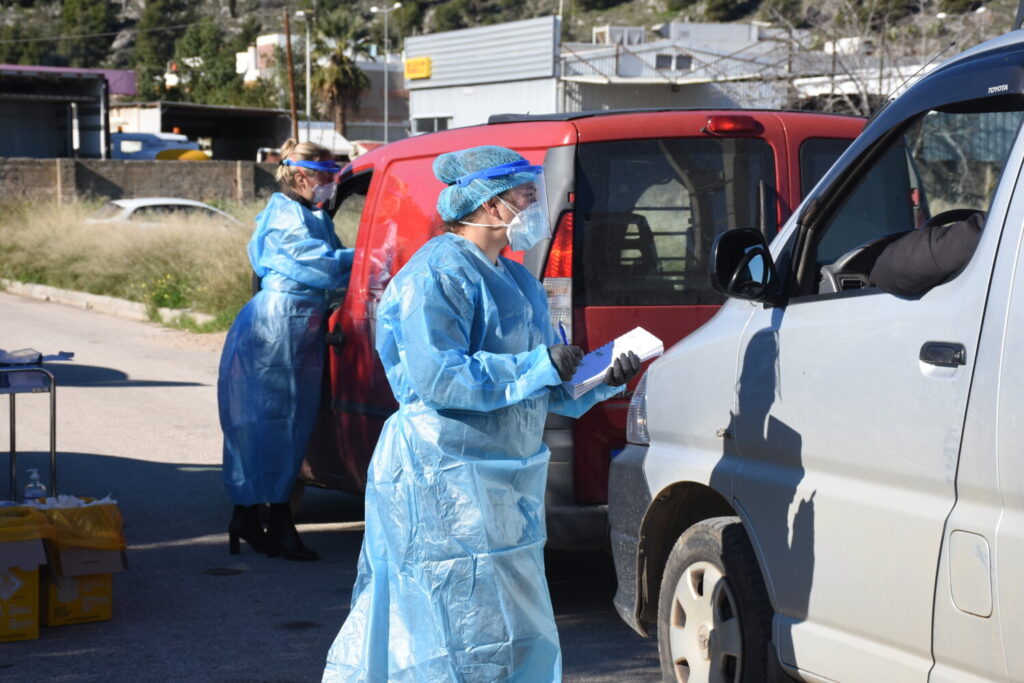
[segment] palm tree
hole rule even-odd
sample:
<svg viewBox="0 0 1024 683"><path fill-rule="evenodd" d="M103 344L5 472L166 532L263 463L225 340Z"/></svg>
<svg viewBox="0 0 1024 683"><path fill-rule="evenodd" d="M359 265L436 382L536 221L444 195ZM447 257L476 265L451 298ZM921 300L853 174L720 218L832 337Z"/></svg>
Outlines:
<svg viewBox="0 0 1024 683"><path fill-rule="evenodd" d="M318 23L317 51L319 63L322 57L327 61L312 74L312 86L320 100L323 113L333 119L335 128L342 136L346 136L347 119L350 110L358 110L360 95L370 87L369 77L356 65L355 59L360 55L370 57L370 46L366 32L360 25L358 18L344 8L339 8L323 17Z"/></svg>

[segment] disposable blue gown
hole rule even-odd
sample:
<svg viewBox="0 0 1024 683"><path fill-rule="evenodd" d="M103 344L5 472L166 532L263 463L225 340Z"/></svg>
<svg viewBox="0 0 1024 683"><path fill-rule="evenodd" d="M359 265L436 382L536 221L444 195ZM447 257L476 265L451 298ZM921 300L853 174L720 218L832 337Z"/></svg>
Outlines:
<svg viewBox="0 0 1024 683"><path fill-rule="evenodd" d="M543 286L520 264L501 258L496 266L471 242L453 233L430 240L395 277L381 300L377 316L377 348L400 408L387 421L370 464L366 494L366 527L349 614L328 655L323 681L407 682L464 681L491 683L498 681L557 682L561 677L560 649L541 554L546 538L543 503L550 455L541 437L548 411L577 417L596 403L622 390L603 385L575 401L564 391L546 348L556 342Z"/></svg>
<svg viewBox="0 0 1024 683"><path fill-rule="evenodd" d="M277 192L257 218L257 227L248 245L249 259L263 287L241 310L227 335L220 363L218 382L219 415L224 437L223 480L235 505L287 502L318 412L325 347L324 328L328 292L348 284L354 249L343 249L329 216L321 210L313 210Z"/></svg>

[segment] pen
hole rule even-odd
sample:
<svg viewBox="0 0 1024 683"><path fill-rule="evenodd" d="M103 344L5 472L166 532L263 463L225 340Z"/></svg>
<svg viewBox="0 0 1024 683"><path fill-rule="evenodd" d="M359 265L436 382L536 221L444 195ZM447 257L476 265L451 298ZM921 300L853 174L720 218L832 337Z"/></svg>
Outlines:
<svg viewBox="0 0 1024 683"><path fill-rule="evenodd" d="M569 345L564 327L561 321L559 321L558 326L562 341L565 345Z"/></svg>

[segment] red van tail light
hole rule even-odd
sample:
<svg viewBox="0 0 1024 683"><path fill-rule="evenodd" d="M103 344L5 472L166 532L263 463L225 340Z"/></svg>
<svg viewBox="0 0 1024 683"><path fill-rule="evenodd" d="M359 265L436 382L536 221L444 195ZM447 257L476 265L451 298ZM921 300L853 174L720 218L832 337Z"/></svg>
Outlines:
<svg viewBox="0 0 1024 683"><path fill-rule="evenodd" d="M755 133L761 131L761 126L754 118L744 115L714 115L707 118L706 124L702 131L707 133L716 134Z"/></svg>
<svg viewBox="0 0 1024 683"><path fill-rule="evenodd" d="M552 241L544 274L543 284L547 293L552 325L557 330L560 322L565 331L567 338L572 342L572 271L573 249L573 212L567 211L562 213Z"/></svg>
<svg viewBox="0 0 1024 683"><path fill-rule="evenodd" d="M544 277L572 277L573 236L574 219L572 211L565 211L561 216L552 241L545 270Z"/></svg>

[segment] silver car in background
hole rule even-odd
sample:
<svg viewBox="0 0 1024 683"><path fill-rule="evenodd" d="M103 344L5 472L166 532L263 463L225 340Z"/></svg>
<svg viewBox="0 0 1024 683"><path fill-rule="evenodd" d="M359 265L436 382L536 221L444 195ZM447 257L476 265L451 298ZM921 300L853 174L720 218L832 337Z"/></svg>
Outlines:
<svg viewBox="0 0 1024 683"><path fill-rule="evenodd" d="M95 213L85 220L90 223L115 222L128 222L141 226L159 225L171 220L178 220L192 218L219 221L232 224L241 223L232 216L202 202L186 199L161 197L133 198L112 200L103 206Z"/></svg>

